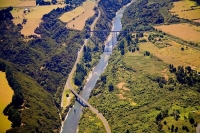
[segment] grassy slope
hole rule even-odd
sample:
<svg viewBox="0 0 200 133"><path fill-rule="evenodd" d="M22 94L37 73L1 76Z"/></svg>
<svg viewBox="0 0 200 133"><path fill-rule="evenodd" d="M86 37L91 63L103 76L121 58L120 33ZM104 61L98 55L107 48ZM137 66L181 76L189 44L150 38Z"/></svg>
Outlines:
<svg viewBox="0 0 200 133"><path fill-rule="evenodd" d="M58 114L57 109L54 105L53 99L51 95L44 90L34 79L24 74L17 72L16 71L15 76L16 78L21 85L23 89L24 99L26 100L25 103L25 109L21 112L22 118L22 123L25 124L24 126L20 127L19 132L28 132L26 131L34 132L40 130L38 131L49 132L49 131L53 132L53 130L59 128L60 124L59 118L57 114Z"/></svg>

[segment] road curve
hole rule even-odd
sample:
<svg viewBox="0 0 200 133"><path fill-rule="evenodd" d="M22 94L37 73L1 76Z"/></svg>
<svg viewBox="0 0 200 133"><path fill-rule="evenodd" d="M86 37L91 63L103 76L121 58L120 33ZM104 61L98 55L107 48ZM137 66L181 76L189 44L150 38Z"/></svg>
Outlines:
<svg viewBox="0 0 200 133"><path fill-rule="evenodd" d="M88 39L86 39L85 38L84 43L79 52L75 63L68 77L64 88L63 93L63 94L61 95L65 95L65 91L66 89L70 89L72 92L76 93L79 98L86 104L87 104L91 111L97 115L97 116L102 122L105 128L107 133L111 133L110 127L107 121L104 116L100 113L99 112L99 111L92 106L84 99L74 91L70 81L72 80L72 77L76 69L76 66L80 59L81 55L81 54L83 50L84 45L86 45L88 41ZM100 18L101 14L100 9L99 11L99 7L98 9L98 16L94 21L90 27L91 27L91 30L94 30L95 25L99 18ZM63 96L62 96L61 107L63 107ZM93 35L93 32L90 32L90 37L94 36ZM98 5L97 3L96 7L98 7Z"/></svg>
<svg viewBox="0 0 200 133"><path fill-rule="evenodd" d="M71 71L72 72L70 72L65 85L64 89L62 94L61 107L64 107L65 108L63 104L64 98L63 100L63 95L65 95L66 88L67 89L73 89L72 85L71 84L72 77L76 69L76 66L77 64L80 60L83 49L84 46L88 43L88 39L86 39L85 38L84 43L79 52L78 53L76 61ZM97 19L96 17L95 19L91 26L90 25L92 31L93 29L94 31L94 28L96 24L96 23L100 17L101 16L101 12L100 12L99 8L98 8L98 12L99 12ZM91 32L90 34L91 38L93 36L93 32ZM98 4L95 6L98 7L98 6ZM98 3L98 2L100 1L96 2Z"/></svg>

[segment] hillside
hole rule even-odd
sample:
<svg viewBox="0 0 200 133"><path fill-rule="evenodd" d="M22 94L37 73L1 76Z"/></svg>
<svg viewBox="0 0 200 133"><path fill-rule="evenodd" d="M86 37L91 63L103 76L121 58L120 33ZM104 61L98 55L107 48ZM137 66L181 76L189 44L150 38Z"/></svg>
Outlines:
<svg viewBox="0 0 200 133"><path fill-rule="evenodd" d="M11 103L5 110L5 115L8 115L13 124L11 128L8 132L27 132L31 131L36 132L59 132L61 121L59 115L61 109L60 104L62 91L67 77L73 66L77 56L77 51L83 44L85 37L83 33L84 31L79 32L65 28L66 23L60 22L59 17L64 13L75 8L76 7L66 6L63 8L54 9L50 12L42 16L42 23L35 29L35 33L41 36L32 35L26 36L20 33L20 32L24 25L20 24L15 25L12 21L13 17L11 13L13 9L12 7L0 10L0 28L1 32L0 41L0 60L12 69L13 73L13 78L11 75L11 85L12 89L16 90ZM15 119L11 117L16 115ZM77 6L81 5L77 2Z"/></svg>
<svg viewBox="0 0 200 133"><path fill-rule="evenodd" d="M198 73L200 63L198 62L200 53L199 48L199 43L192 40L188 40L153 27L155 26L177 24L186 23L196 27L200 24L192 20L189 20L172 15L169 10L174 7L172 1L168 0L163 1L155 0L138 0L127 8L122 19L123 29L131 32L127 35L120 35L120 40L117 46L114 50L109 60L109 62L105 72L99 79L90 97L89 102L103 114L111 127L113 133L124 132L153 132L178 132L182 133L187 132L196 132L196 127L200 121L199 109L200 99L199 95L200 77ZM88 124L92 121L82 121L87 117L91 115L86 111L83 115L83 117L80 122L80 132L84 131L82 127L86 126L89 130L98 131L99 125Z"/></svg>

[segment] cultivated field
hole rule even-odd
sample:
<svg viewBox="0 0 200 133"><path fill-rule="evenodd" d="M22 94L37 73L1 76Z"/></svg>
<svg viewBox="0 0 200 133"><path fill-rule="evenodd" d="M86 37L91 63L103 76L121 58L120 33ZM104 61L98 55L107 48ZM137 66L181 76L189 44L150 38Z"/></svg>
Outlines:
<svg viewBox="0 0 200 133"><path fill-rule="evenodd" d="M73 10L69 12L64 13L59 19L64 22L68 22L72 20L74 18L75 18L83 13L85 10L82 6L80 6L78 7Z"/></svg>
<svg viewBox="0 0 200 133"><path fill-rule="evenodd" d="M155 26L156 29L162 30L162 31L170 34L174 36L176 36L186 41L200 42L200 27L194 26L189 24L183 23L185 24L177 24L167 25Z"/></svg>
<svg viewBox="0 0 200 133"><path fill-rule="evenodd" d="M86 20L94 15L94 10L93 10L95 6L95 2L87 1L83 3L83 6L78 7L70 12L68 12L64 14L60 17L60 20L64 22L70 22L67 25L68 28L74 28L72 29L82 30L85 25L85 22Z"/></svg>
<svg viewBox="0 0 200 133"><path fill-rule="evenodd" d="M140 46L140 50L143 51L148 51L155 56L159 58L165 62L169 64L173 64L175 66L190 66L194 69L200 70L200 51L194 49L190 47L186 48L185 46L184 49L186 50L182 51L181 48L184 46L173 41L166 42L171 45L164 48L159 49L159 48L152 43L151 42L141 43Z"/></svg>
<svg viewBox="0 0 200 133"><path fill-rule="evenodd" d="M196 3L193 1L188 0L185 0L176 2L173 3L174 7L169 11L173 14L176 15L178 15L178 17L192 20L193 19L199 19L200 17L200 6L196 6Z"/></svg>
<svg viewBox="0 0 200 133"><path fill-rule="evenodd" d="M36 1L34 0L23 0L25 1L19 0L0 0L0 7L10 7L8 6L17 7L23 7L26 6L24 7L31 6L36 6Z"/></svg>
<svg viewBox="0 0 200 133"><path fill-rule="evenodd" d="M50 5L48 6L40 6L30 7L30 12L25 14L22 12L24 12L24 8L14 8L12 12L11 12L14 18L13 21L16 24L22 23L23 18L26 18L27 20L27 22L24 26L23 24L23 29L21 31L22 34L27 35L37 35L34 32L34 31L39 25L42 21L41 19L45 13L46 14L50 12L50 11L59 7L63 7L66 5Z"/></svg>
<svg viewBox="0 0 200 133"><path fill-rule="evenodd" d="M11 129L11 122L9 121L7 116L4 116L3 111L6 106L12 101L13 91L8 84L5 74L5 72L0 71L0 120L1 122L0 127L0 131L1 133L5 133L7 129L8 130L10 127Z"/></svg>

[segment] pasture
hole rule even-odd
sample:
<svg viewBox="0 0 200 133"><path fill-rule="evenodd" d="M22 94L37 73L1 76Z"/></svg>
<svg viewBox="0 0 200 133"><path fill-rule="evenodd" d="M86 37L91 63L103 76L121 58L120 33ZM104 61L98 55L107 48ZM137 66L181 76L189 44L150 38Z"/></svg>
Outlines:
<svg viewBox="0 0 200 133"><path fill-rule="evenodd" d="M90 2L88 1L83 3L83 8L85 9L84 13L79 16L79 17L72 21L68 23L68 27L71 28L78 30L82 30L85 25L85 21L89 18L93 16L95 13L93 9L94 9L95 5L95 4L94 2Z"/></svg>
<svg viewBox="0 0 200 133"><path fill-rule="evenodd" d="M84 2L82 6L80 6L73 10L64 14L60 17L60 20L64 22L68 22L67 27L70 28L78 30L82 30L85 25L85 22L86 20L94 15L94 10L93 10L95 6L95 2L87 1L85 2Z"/></svg>
<svg viewBox="0 0 200 133"><path fill-rule="evenodd" d="M27 0L28 1L16 0L0 0L0 7L10 7L8 6L17 7L25 7L32 6L36 6L36 1L34 0L29 1Z"/></svg>
<svg viewBox="0 0 200 133"><path fill-rule="evenodd" d="M164 32L165 32L174 36L176 36L186 41L199 42L200 42L200 27L199 27L192 25L184 23L182 24L175 24L167 25L155 26L156 29L161 30Z"/></svg>
<svg viewBox="0 0 200 133"><path fill-rule="evenodd" d="M190 47L187 47L173 41L169 41L167 42L163 42L161 43L166 43L172 45L170 46L168 45L167 47L161 48L160 49L152 43L151 42L141 43L140 44L140 51L145 52L143 51L148 51L152 54L165 62L165 63L172 64L177 67L178 66L190 66L194 69L200 70L200 51L197 50ZM183 52L181 49L183 46L185 50Z"/></svg>
<svg viewBox="0 0 200 133"><path fill-rule="evenodd" d="M25 25L23 25L23 30L22 28L21 33L25 35L25 36L32 35L37 35L34 32L34 31L39 25L42 21L41 19L45 13L46 14L50 12L50 11L59 7L63 7L66 5L50 5L46 6L39 6L31 7L29 8L30 12L24 13L24 8L14 8L12 12L11 12L14 18L13 21L16 24L22 23L22 22L24 18L28 20L27 21Z"/></svg>
<svg viewBox="0 0 200 133"><path fill-rule="evenodd" d="M200 17L200 7L199 5L198 7L194 1L187 0L183 0L181 1L173 2L174 7L170 10L171 13L178 16L178 17L192 20L195 19L199 19Z"/></svg>
<svg viewBox="0 0 200 133"><path fill-rule="evenodd" d="M2 132L2 133L9 129L10 127L11 129L11 123L8 119L8 117L3 114L3 111L6 106L12 101L13 91L9 85L8 86L8 82L6 78L5 72L0 71L0 113L1 111L0 116L1 123L0 126L0 132Z"/></svg>
<svg viewBox="0 0 200 133"><path fill-rule="evenodd" d="M78 7L73 10L69 12L64 13L59 19L64 22L68 22L80 15L84 12L84 8L80 6Z"/></svg>

